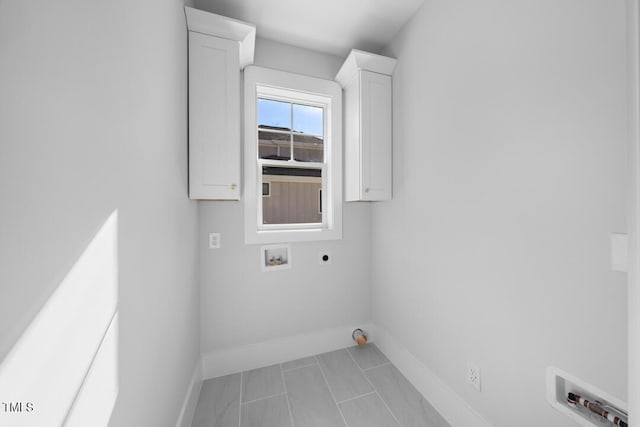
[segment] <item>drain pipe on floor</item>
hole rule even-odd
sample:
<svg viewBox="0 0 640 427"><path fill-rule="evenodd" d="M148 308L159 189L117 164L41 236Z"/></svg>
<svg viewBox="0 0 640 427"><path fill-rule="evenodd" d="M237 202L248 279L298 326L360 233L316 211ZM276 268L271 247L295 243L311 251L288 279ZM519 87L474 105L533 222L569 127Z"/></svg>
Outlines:
<svg viewBox="0 0 640 427"><path fill-rule="evenodd" d="M360 346L366 344L368 339L366 334L363 330L358 328L359 329L355 329L352 333L352 337L355 342Z"/></svg>

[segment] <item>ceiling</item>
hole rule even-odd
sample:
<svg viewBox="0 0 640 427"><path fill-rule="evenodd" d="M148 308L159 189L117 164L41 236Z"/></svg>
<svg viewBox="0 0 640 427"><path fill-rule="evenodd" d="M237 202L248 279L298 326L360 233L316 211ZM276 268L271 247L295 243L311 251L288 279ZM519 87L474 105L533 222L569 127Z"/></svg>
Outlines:
<svg viewBox="0 0 640 427"><path fill-rule="evenodd" d="M196 8L254 24L257 28L257 36L292 45L345 57L352 48L378 53L391 40L422 4L424 0L232 0L195 0Z"/></svg>

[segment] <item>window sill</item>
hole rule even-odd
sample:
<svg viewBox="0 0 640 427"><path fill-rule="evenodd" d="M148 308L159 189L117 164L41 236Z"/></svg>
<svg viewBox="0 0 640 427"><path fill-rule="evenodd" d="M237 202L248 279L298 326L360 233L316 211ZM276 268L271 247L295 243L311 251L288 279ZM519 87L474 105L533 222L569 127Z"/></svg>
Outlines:
<svg viewBox="0 0 640 427"><path fill-rule="evenodd" d="M313 229L276 230L261 230L245 234L245 243L250 244L264 244L288 242L306 242L313 241L342 240L342 230L337 228L328 229L326 228L315 228Z"/></svg>

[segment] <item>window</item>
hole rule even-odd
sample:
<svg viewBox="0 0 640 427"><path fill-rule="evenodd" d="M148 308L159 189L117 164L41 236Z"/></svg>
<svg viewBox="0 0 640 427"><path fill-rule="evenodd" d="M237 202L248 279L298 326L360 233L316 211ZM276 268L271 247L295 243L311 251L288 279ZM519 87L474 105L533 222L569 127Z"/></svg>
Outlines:
<svg viewBox="0 0 640 427"><path fill-rule="evenodd" d="M341 89L335 82L252 66L245 69L245 189L244 200L245 242L250 243L272 243L276 242L341 239L342 184L341 179Z"/></svg>
<svg viewBox="0 0 640 427"><path fill-rule="evenodd" d="M267 200L263 200L257 211L262 212L260 225L309 224L317 224L321 225L325 223L318 206L313 199L322 186L322 174L326 172L324 154L324 106L302 104L278 100L259 96L257 102L258 168L262 176L263 196L265 182L270 182L274 189L273 196ZM308 163L303 167L297 167L300 162Z"/></svg>

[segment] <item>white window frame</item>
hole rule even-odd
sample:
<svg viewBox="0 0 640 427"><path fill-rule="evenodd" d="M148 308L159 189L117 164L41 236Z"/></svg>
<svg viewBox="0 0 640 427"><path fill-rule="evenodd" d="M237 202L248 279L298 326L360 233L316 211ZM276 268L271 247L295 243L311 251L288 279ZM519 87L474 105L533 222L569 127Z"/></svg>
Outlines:
<svg viewBox="0 0 640 427"><path fill-rule="evenodd" d="M250 244L326 240L337 240L342 238L342 89L336 82L255 66L249 66L244 69L244 191L243 195L245 243ZM322 169L323 207L323 222L315 224L262 224L261 200L262 194L262 166L272 165L270 160L258 159L258 149L257 100L264 97L293 103L322 106L324 110L324 163L290 161L289 167Z"/></svg>

